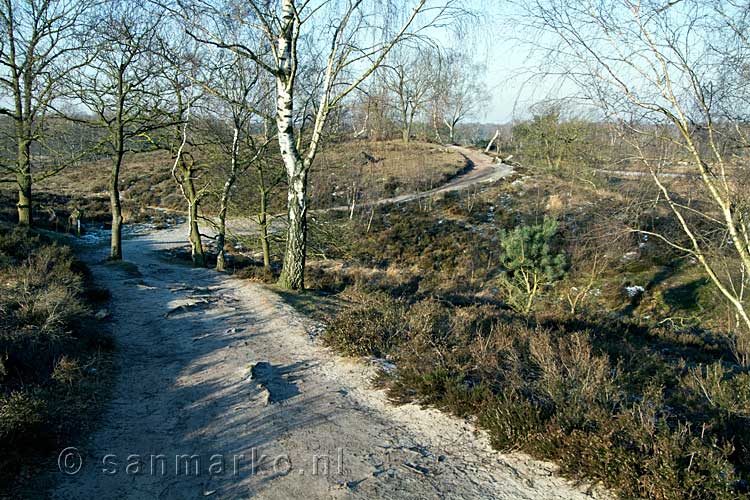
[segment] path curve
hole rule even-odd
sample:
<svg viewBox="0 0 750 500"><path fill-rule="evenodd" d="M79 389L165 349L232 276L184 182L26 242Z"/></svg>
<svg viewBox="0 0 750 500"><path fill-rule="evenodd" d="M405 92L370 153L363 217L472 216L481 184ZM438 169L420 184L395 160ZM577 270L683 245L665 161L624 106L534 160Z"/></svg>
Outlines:
<svg viewBox="0 0 750 500"><path fill-rule="evenodd" d="M159 251L185 243L185 227L142 235L124 242L124 255L139 268L104 263L106 248L88 250L95 279L111 289L113 330L118 346L115 356L117 371L112 398L97 430L83 443L70 443L80 452L83 468L73 476L50 470L56 484L49 494L53 499L288 499L369 498L425 499L590 499L584 489L554 475L555 467L520 454L501 454L492 450L487 436L466 422L435 410L389 404L383 391L370 388L377 367L334 355L310 335L321 328L294 310L269 288L206 269L195 269L162 259Z"/></svg>
<svg viewBox="0 0 750 500"><path fill-rule="evenodd" d="M471 166L467 172L436 188L426 191L401 195L394 197L379 200L374 203L378 205L397 204L412 201L446 193L465 189L478 184L495 182L514 174L513 166L495 162L493 158L483 153L469 148L458 146L448 146L452 149L462 155ZM348 206L333 208L348 210Z"/></svg>
<svg viewBox="0 0 750 500"><path fill-rule="evenodd" d="M476 185L495 182L508 177L514 173L513 167L509 165L495 162L493 158L476 150L460 146L447 146L463 156L471 167L467 172L434 189L415 193L410 193L357 205L360 208L374 205L378 206L404 203L465 189ZM240 217L227 220L227 226L230 232L236 234L255 234L259 225L254 217ZM348 205L341 205L312 211L316 212L348 211L352 208ZM275 221L280 221L284 214L274 218Z"/></svg>

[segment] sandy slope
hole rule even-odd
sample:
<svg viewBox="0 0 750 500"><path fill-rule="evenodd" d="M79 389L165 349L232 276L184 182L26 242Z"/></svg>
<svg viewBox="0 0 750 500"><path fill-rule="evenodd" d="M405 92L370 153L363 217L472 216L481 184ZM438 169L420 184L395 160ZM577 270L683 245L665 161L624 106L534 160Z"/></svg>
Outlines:
<svg viewBox="0 0 750 500"><path fill-rule="evenodd" d="M262 498L295 499L346 498L443 498L564 499L588 498L584 491L553 475L551 465L535 462L522 455L504 455L492 451L484 434L476 434L469 424L436 411L411 406L393 407L381 392L369 388L374 367L335 356L310 338L315 326L266 288L203 269L193 269L161 260L154 251L184 242L183 229L157 232L124 242L125 258L137 264L139 272L101 263L93 266L95 277L112 291L114 330L119 348L115 357L119 370L112 400L99 428L85 443L69 443L80 451L84 467L76 474L50 473L57 482L50 495L57 499L125 499ZM76 469L75 451L63 465ZM186 473L184 454L192 457Z"/></svg>

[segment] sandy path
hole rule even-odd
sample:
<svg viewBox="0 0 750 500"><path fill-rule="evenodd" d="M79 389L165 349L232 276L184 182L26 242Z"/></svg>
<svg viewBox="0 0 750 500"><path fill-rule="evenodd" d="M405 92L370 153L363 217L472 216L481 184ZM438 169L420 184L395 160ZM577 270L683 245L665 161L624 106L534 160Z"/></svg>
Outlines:
<svg viewBox="0 0 750 500"><path fill-rule="evenodd" d="M310 338L316 327L265 287L204 269L195 269L162 260L155 251L185 242L184 228L128 239L123 246L127 259L138 264L140 276L121 267L100 263L91 267L97 280L109 287L115 300L112 305L118 373L113 387L113 398L97 431L85 442L76 444L84 464L77 474L52 473L57 484L49 494L56 499L140 499L255 498L294 499L349 498L421 498L567 499L590 498L581 489L553 475L553 467L518 454L504 455L493 451L483 433L476 434L469 424L434 410L424 410L412 405L393 407L382 392L369 388L375 368L336 356ZM66 463L76 467L75 453Z"/></svg>
<svg viewBox="0 0 750 500"><path fill-rule="evenodd" d="M513 166L495 163L491 157L475 150L458 146L448 146L465 157L467 161L471 162L472 167L469 171L434 189L415 193L409 193L390 198L381 199L373 203L368 203L357 205L360 210L363 206L382 205L393 205L441 195L450 192L462 190L478 184L494 182L510 176L514 173ZM227 227L233 234L241 234L256 233L258 226L256 219L252 218L233 218L227 221ZM313 212L349 211L351 206L345 205L315 211ZM282 220L283 214L275 219L280 224Z"/></svg>
<svg viewBox="0 0 750 500"><path fill-rule="evenodd" d="M376 205L396 204L416 200L449 192L461 190L477 184L493 182L509 176L513 173L513 168L509 165L495 163L491 157L480 152L468 148L457 146L449 146L471 162L472 168L466 173L437 188L423 192L400 195L396 197L378 200ZM350 207L335 207L339 209L347 209Z"/></svg>

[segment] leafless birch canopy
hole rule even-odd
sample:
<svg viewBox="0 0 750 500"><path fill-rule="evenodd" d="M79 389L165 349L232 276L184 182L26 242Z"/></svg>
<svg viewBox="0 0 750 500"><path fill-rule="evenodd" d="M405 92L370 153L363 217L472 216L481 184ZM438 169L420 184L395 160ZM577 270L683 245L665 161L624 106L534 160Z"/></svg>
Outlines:
<svg viewBox="0 0 750 500"><path fill-rule="evenodd" d="M274 78L276 94L275 119L279 149L287 174L289 190L287 245L280 283L284 288L303 289L306 247L307 181L330 116L385 60L395 47L408 41L430 38L432 29L457 25L466 12L461 0L415 0L407 2L372 0L283 0L268 2L252 1L245 3L193 0L169 4L165 7L185 22L187 33L197 41L233 52L254 62Z"/></svg>

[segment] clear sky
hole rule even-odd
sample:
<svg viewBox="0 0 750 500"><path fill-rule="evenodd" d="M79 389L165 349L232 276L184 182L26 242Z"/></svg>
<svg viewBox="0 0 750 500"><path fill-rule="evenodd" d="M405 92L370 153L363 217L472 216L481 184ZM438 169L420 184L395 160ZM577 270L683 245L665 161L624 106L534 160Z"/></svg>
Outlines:
<svg viewBox="0 0 750 500"><path fill-rule="evenodd" d="M471 5L478 11L487 14L482 22L469 26L467 35L448 43L464 49L468 54L473 54L478 62L486 66L485 82L489 91L489 102L483 115L476 117L478 121L504 123L514 119L527 117L529 106L552 95L557 95L561 83L557 79L534 77L534 70L543 62L540 54L531 52L530 48L521 41L530 34L519 32L519 26L511 20L519 14L513 3L502 0L470 0Z"/></svg>

